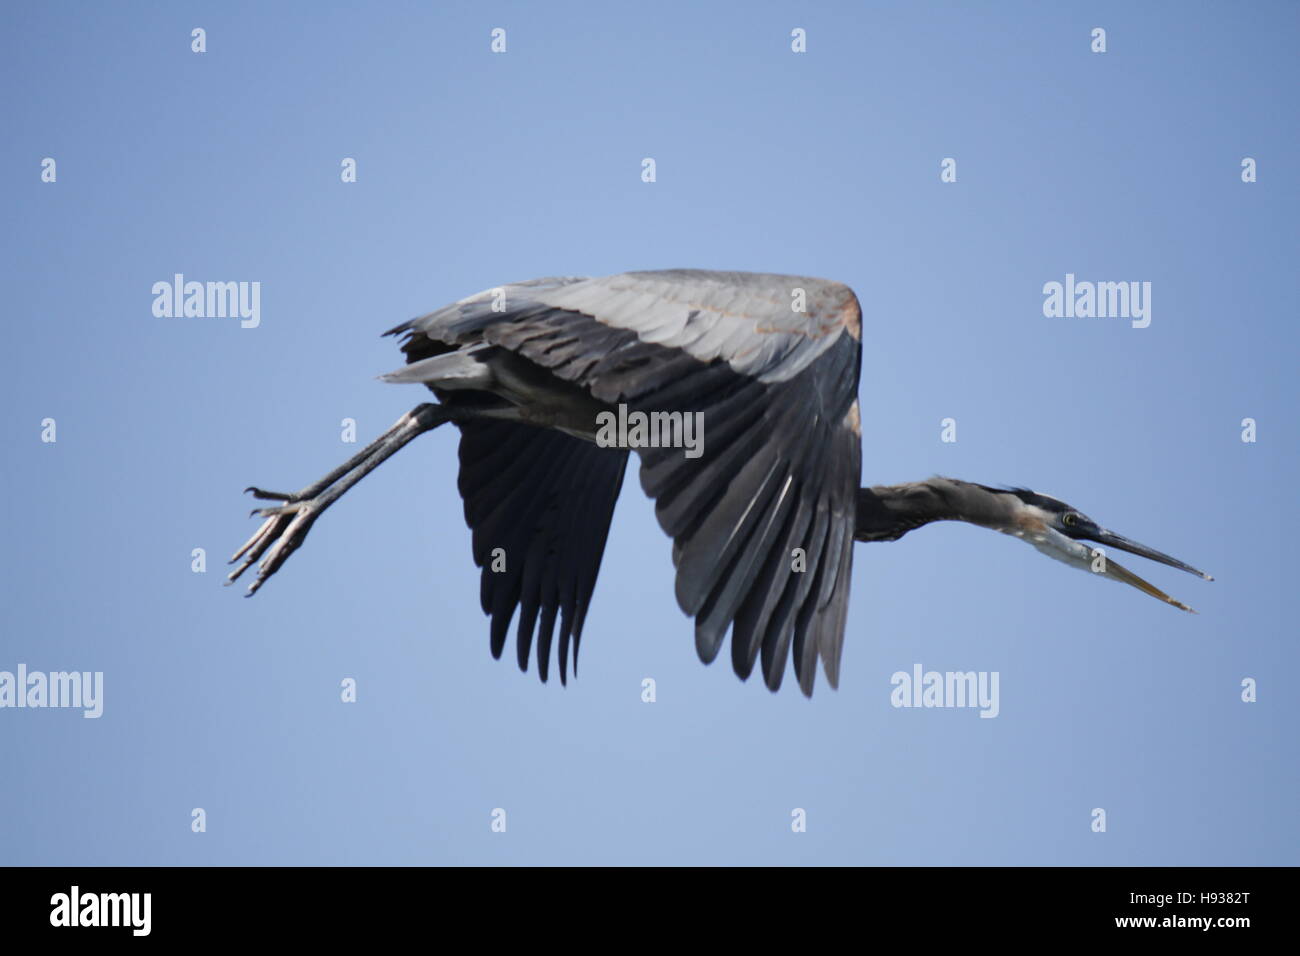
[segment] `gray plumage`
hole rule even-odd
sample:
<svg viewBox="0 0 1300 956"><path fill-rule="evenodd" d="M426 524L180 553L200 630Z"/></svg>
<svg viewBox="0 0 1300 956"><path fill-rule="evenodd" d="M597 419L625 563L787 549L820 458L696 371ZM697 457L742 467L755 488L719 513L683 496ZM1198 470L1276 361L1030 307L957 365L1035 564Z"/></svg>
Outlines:
<svg viewBox="0 0 1300 956"><path fill-rule="evenodd" d="M818 655L833 686L837 682L852 565L852 538L860 455L854 408L860 352L860 314L854 293L842 284L807 277L673 270L587 279L564 277L513 284L484 292L395 328L413 365L390 376L393 381L410 381L409 369L427 362L422 381L440 390L449 384L438 356L448 345L463 350L495 346L519 356L612 406L621 402L636 411L700 412L703 416L706 455L691 461L678 449L640 448L642 488L655 502L659 524L673 538L677 602L696 622L696 645L701 660L712 662L731 627L733 665L745 678L761 655L767 686L779 688L791 647L800 685L811 694ZM564 404L556 395L547 395L546 408Z"/></svg>
<svg viewBox="0 0 1300 956"><path fill-rule="evenodd" d="M419 406L354 459L297 495L253 492L286 503L259 511L267 520L233 560L244 559L231 580L265 554L251 593L280 567L322 511L367 473L417 435L451 420L461 431L459 486L481 576L481 606L491 618L490 649L499 657L514 619L518 664L526 669L535 644L539 674L545 681L556 628L561 681L576 655L629 451L595 444L598 417L621 406L635 412L700 416L704 454L694 458L673 447L637 447L641 484L673 545L676 603L695 620L696 652L705 663L715 659L730 632L733 669L744 679L759 665L768 688L779 688L789 658L804 694L812 695L818 658L832 686L838 683L851 579L853 541L890 541L932 520L958 519L1005 531L1077 567L1087 563L1088 550L1075 539L1104 540L1186 570L1195 570L1102 529L1055 498L941 478L904 485L860 488L860 422L856 397L861 358L861 312L851 289L830 280L756 273L668 270L599 277L550 277L492 288L395 327L408 365L384 377L389 382L426 385L439 403ZM1121 568L1109 575L1186 608ZM505 569L494 567L493 554L506 554Z"/></svg>

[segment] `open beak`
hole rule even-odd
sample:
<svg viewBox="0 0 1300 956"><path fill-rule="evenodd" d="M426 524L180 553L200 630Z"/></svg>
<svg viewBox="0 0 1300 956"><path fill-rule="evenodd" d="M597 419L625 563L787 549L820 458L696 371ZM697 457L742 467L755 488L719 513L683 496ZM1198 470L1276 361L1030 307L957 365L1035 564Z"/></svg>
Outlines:
<svg viewBox="0 0 1300 956"><path fill-rule="evenodd" d="M1045 529L1045 533L1027 536L1027 540L1045 554L1072 565L1132 586L1155 598L1187 612L1196 613L1192 608L1167 594L1121 565L1106 554L1103 560L1084 543L1067 537L1051 529ZM1119 549L1199 576L1206 580L1214 580L1211 576L1172 557L1102 528L1097 533L1088 535L1088 539L1105 548Z"/></svg>
<svg viewBox="0 0 1300 956"><path fill-rule="evenodd" d="M1091 539L1104 548L1119 549L1193 574L1212 582L1212 576L1177 559L1108 530L1100 529ZM1156 598L1188 612L1196 613L1192 608L1168 595L1108 557L1105 562L1106 568L1104 572L1099 572L1130 585Z"/></svg>
<svg viewBox="0 0 1300 956"><path fill-rule="evenodd" d="M1214 580L1212 576L1170 556L1107 530L1102 529L1090 538L1106 548L1116 548L1184 571L1198 576L1208 581Z"/></svg>

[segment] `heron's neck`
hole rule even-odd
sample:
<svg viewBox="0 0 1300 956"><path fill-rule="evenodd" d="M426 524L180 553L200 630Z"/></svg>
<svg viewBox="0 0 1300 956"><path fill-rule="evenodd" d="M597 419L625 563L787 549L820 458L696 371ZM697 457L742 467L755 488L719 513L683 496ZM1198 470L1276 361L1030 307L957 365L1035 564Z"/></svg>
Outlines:
<svg viewBox="0 0 1300 956"><path fill-rule="evenodd" d="M945 520L962 520L986 527L999 527L1005 520L1007 508L1003 493L987 487L949 478L935 477L924 481L859 489L857 501L855 539L859 541L894 541L910 531L934 521Z"/></svg>

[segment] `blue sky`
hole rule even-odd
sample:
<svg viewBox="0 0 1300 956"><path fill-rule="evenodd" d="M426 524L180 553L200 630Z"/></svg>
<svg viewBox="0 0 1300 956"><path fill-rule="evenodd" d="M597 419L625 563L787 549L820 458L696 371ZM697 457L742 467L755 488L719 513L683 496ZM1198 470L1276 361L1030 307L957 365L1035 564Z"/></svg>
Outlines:
<svg viewBox="0 0 1300 956"><path fill-rule="evenodd" d="M156 4L7 6L3 12L5 285L11 304L3 362L4 541L0 669L103 671L105 713L0 708L0 862L26 864L1297 864L1294 576L1297 483L1294 273L1297 247L1296 6L1207 4ZM340 421L369 440L425 395L374 379L401 363L385 328L475 291L521 278L683 266L812 274L850 283L864 306L863 482L911 481L933 474L1029 486L1216 575L1213 585L1133 559L1128 565L1202 612L1196 617L1064 568L1010 539L956 523L928 527L895 544L857 546L841 688L805 699L697 662L690 624L674 605L670 549L634 479L625 483L584 636L580 676L565 689L490 658L456 482L455 433L444 428L399 454L320 521L306 546L253 601L222 585L224 559L252 530L244 486L298 489L347 456ZM891 707L890 675L914 666L1000 673L1001 713ZM154 317L151 286L173 277L261 283L261 323ZM1152 322L1044 317L1042 286L1065 278L1152 283ZM344 157L357 159L358 182L339 181ZM358 681L357 703L339 702L345 677ZM807 30L807 53L791 52L791 29ZM494 27L506 29L507 52L489 52ZM1242 158L1257 161L1258 182L1242 183ZM1241 701L1242 679L1258 681L1258 702ZM1107 52L1090 52L1093 28L1106 29ZM490 831L492 809L507 810L507 832ZM207 573L191 572L192 549L206 549ZM939 181L945 157L957 160L957 182ZM207 52L191 52L193 28L206 29ZM657 702L641 702L643 678L657 681ZM806 810L807 832L791 832L792 809ZM41 182L43 158L56 160L57 182ZM207 832L191 832L192 809L206 811ZM948 416L959 440L939 441Z"/></svg>

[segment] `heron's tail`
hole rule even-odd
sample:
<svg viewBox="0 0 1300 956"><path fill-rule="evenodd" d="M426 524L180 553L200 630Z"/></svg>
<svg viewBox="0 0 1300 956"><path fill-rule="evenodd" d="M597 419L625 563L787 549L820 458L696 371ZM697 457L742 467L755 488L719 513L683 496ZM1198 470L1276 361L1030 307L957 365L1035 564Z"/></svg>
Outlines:
<svg viewBox="0 0 1300 956"><path fill-rule="evenodd" d="M490 353L497 348L482 342L469 347L419 360L379 377L383 382L399 384L420 384L453 390L466 389L476 389L489 390L493 382L493 374L488 360Z"/></svg>

